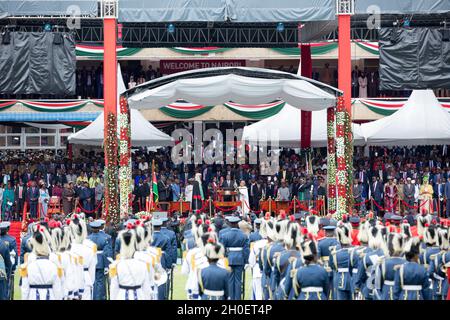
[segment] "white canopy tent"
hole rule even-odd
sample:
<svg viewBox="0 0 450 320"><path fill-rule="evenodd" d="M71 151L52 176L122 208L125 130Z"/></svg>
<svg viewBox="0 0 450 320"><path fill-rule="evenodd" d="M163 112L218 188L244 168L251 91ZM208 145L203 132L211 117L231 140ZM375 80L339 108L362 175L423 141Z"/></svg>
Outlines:
<svg viewBox="0 0 450 320"><path fill-rule="evenodd" d="M142 114L137 110L130 110L131 118L131 143L133 147L157 147L174 145L172 137L159 130L146 120ZM68 137L69 142L73 144L79 144L97 146L103 145L104 137L104 118L103 111L89 126L75 133Z"/></svg>
<svg viewBox="0 0 450 320"><path fill-rule="evenodd" d="M444 144L448 144L450 140L450 114L443 108L436 98L432 90L414 90L409 98L402 108L390 116L372 122L366 123L361 125L362 132L367 141L367 145L372 146L380 145L389 146L435 145Z"/></svg>
<svg viewBox="0 0 450 320"><path fill-rule="evenodd" d="M336 94L340 91L328 85L306 78L285 72L256 68L231 68L211 68L184 72L150 81L127 91L130 108L141 109L154 109L163 107L178 100L183 100L206 106L222 104L231 101L242 104L262 104L277 100L283 100L295 107L310 111L316 111L336 106Z"/></svg>
<svg viewBox="0 0 450 320"><path fill-rule="evenodd" d="M274 133L279 137L279 147L299 148L301 139L301 110L286 104L280 112L275 115L248 126L244 127L242 141L258 145L258 141L269 139ZM325 110L316 111L312 112L311 147L327 147L327 111ZM352 124L353 130L353 138L354 145L361 146L365 144L365 140L362 134L359 124Z"/></svg>
<svg viewBox="0 0 450 320"><path fill-rule="evenodd" d="M131 109L130 112L131 140L132 147L155 147L170 146L174 144L172 137L157 129L149 122L145 118L138 110ZM103 145L104 137L104 113L102 112L89 126L69 136L68 141L73 144L82 144L86 145L99 146ZM120 66L118 64L118 96L126 91L126 90L121 73Z"/></svg>

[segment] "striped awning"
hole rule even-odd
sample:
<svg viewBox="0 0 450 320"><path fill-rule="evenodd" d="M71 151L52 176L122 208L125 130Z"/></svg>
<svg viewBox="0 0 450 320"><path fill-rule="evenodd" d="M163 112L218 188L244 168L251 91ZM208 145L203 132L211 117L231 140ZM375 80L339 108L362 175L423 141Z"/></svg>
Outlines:
<svg viewBox="0 0 450 320"><path fill-rule="evenodd" d="M101 112L55 112L23 113L20 112L16 113L11 113L5 112L0 114L0 121L7 122L21 122L28 121L26 122L43 121L92 121L96 119Z"/></svg>

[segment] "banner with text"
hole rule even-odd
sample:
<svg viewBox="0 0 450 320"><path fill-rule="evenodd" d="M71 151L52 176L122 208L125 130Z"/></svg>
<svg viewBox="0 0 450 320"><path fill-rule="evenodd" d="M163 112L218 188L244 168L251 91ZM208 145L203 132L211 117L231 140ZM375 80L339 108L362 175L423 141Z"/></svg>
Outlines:
<svg viewBox="0 0 450 320"><path fill-rule="evenodd" d="M208 68L229 67L246 67L246 60L201 60L160 60L160 72L164 75L185 71L196 69Z"/></svg>

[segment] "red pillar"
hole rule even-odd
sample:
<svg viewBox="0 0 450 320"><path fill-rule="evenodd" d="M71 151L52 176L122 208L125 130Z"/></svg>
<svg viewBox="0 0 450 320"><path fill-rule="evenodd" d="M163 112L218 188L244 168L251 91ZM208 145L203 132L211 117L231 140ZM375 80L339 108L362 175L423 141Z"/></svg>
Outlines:
<svg viewBox="0 0 450 320"><path fill-rule="evenodd" d="M104 56L103 67L104 99L104 142L106 178L105 181L105 210L104 215L111 219L116 220L109 216L113 213L118 214L117 191L117 138L116 134L117 130L117 67L116 44L117 37L116 32L116 18L104 18Z"/></svg>
<svg viewBox="0 0 450 320"><path fill-rule="evenodd" d="M351 118L351 34L350 30L351 26L351 15L340 14L342 15L338 15L338 36L339 40L338 47L338 88L344 92L344 107L349 113Z"/></svg>
<svg viewBox="0 0 450 320"><path fill-rule="evenodd" d="M303 149L311 147L311 139L312 119L312 115L311 111L307 111L301 110L301 148ZM308 44L300 44L301 52L301 74L303 77L312 78L312 67L311 46Z"/></svg>

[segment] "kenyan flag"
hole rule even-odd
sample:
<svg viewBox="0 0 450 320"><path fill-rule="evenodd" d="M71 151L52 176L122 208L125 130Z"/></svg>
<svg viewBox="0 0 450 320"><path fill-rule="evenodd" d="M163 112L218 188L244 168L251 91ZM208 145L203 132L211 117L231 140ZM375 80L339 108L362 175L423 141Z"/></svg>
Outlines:
<svg viewBox="0 0 450 320"><path fill-rule="evenodd" d="M156 174L153 170L152 177L152 185L151 200L153 203L157 203L158 201L158 190Z"/></svg>

